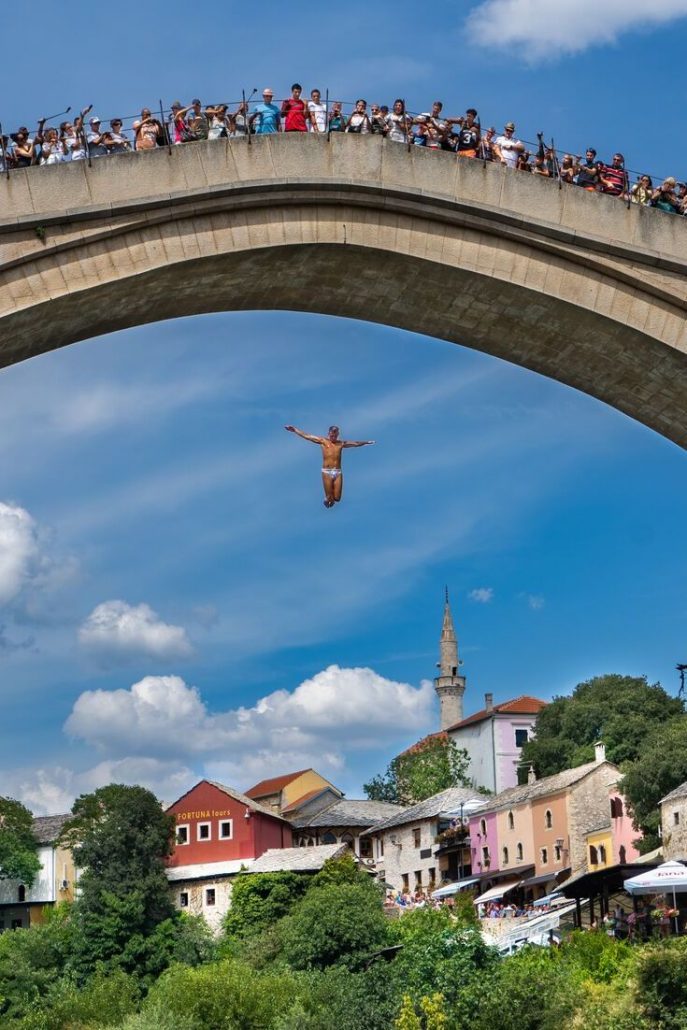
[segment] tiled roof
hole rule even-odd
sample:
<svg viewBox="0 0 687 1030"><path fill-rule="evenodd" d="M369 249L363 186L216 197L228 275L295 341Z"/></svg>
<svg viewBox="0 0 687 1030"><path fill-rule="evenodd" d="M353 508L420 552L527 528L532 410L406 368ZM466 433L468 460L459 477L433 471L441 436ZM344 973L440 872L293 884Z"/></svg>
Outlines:
<svg viewBox="0 0 687 1030"><path fill-rule="evenodd" d="M252 863L244 875L256 873L284 871L305 872L315 872L320 870L328 859L337 858L350 851L347 844L334 844L309 847L296 847L277 849L270 849Z"/></svg>
<svg viewBox="0 0 687 1030"><path fill-rule="evenodd" d="M502 809L566 789L585 777L595 769L604 766L614 773L620 780L621 773L615 766L608 762L598 763L594 761L529 783L509 788L490 798L474 814L481 814Z"/></svg>
<svg viewBox="0 0 687 1030"><path fill-rule="evenodd" d="M281 816L269 808L255 801L251 798L219 782L210 780L200 781L211 785L233 799L254 811L284 822ZM198 785L198 783L169 806L167 810L177 804L195 790Z"/></svg>
<svg viewBox="0 0 687 1030"><path fill-rule="evenodd" d="M498 714L533 715L537 715L542 708L546 706L547 702L531 696L523 695L509 701L494 705L491 709L483 709L446 728L449 732L477 723Z"/></svg>
<svg viewBox="0 0 687 1030"><path fill-rule="evenodd" d="M661 804L667 801L676 800L683 797L687 797L687 781L685 781L668 794L661 800Z"/></svg>
<svg viewBox="0 0 687 1030"><path fill-rule="evenodd" d="M248 797L254 798L267 796L278 793L287 785L305 773L311 771L308 769L304 769L299 771L288 774L263 780L259 782L245 792Z"/></svg>
<svg viewBox="0 0 687 1030"><path fill-rule="evenodd" d="M402 809L394 815L370 826L366 832L374 833L424 819L434 817L444 812L457 811L460 805L480 798L479 794L474 788L454 787L439 793L413 806Z"/></svg>
<svg viewBox="0 0 687 1030"><path fill-rule="evenodd" d="M295 811L314 798L331 788L326 787L319 787L298 798L293 802L282 810L283 814Z"/></svg>
<svg viewBox="0 0 687 1030"><path fill-rule="evenodd" d="M57 815L55 816L49 816L35 817L33 821L33 832L39 844L45 844L54 843L57 839L63 827L68 820L73 817L70 815Z"/></svg>
<svg viewBox="0 0 687 1030"><path fill-rule="evenodd" d="M340 799L324 809L310 815L296 815L290 819L293 825L298 828L311 827L336 827L351 826L368 827L374 823L395 816L404 810L402 806L395 805L388 803L368 800Z"/></svg>

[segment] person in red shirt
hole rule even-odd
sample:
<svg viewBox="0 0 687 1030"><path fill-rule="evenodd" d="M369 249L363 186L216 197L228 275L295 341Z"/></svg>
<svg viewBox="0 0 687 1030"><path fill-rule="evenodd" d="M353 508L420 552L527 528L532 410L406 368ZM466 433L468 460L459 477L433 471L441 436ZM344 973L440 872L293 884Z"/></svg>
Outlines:
<svg viewBox="0 0 687 1030"><path fill-rule="evenodd" d="M284 125L284 132L308 132L308 122L314 124L312 114L305 103L301 98L302 88L300 84L294 83L292 87L292 93L291 98L284 100L281 107L281 115Z"/></svg>

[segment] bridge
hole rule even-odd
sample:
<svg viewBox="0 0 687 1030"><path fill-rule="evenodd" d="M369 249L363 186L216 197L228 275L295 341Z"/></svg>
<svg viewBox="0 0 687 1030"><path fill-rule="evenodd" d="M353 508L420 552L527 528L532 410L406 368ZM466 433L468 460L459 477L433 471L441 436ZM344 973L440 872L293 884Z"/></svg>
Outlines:
<svg viewBox="0 0 687 1030"><path fill-rule="evenodd" d="M235 140L219 140L71 164L18 170L0 181L0 367L73 342L144 323L205 312L254 309L311 311L382 323L461 344L502 358L591 394L687 448L687 226L683 219L493 165L397 144L378 137L335 134L330 138L294 133Z"/></svg>

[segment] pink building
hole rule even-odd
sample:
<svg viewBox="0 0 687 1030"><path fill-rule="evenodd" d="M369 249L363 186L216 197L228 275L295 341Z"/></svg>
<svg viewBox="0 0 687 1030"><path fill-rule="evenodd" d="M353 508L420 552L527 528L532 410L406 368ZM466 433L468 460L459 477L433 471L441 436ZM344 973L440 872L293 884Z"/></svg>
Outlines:
<svg viewBox="0 0 687 1030"><path fill-rule="evenodd" d="M497 821L496 811L482 814L477 813L470 817L471 866L473 876L484 876L489 873L496 873L499 869L499 859Z"/></svg>

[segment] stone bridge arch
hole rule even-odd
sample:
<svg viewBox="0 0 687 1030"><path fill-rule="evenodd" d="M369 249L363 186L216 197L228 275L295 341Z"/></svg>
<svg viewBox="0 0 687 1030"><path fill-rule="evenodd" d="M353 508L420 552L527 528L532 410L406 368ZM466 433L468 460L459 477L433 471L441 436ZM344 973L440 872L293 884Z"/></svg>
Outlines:
<svg viewBox="0 0 687 1030"><path fill-rule="evenodd" d="M330 139L290 134L245 140L209 142L82 163L18 171L0 182L0 366L100 334L171 317L223 310L274 309L310 311L384 323L469 346L529 368L603 400L684 447L687 443L686 227L684 220L509 170L391 143L378 137L335 136Z"/></svg>

